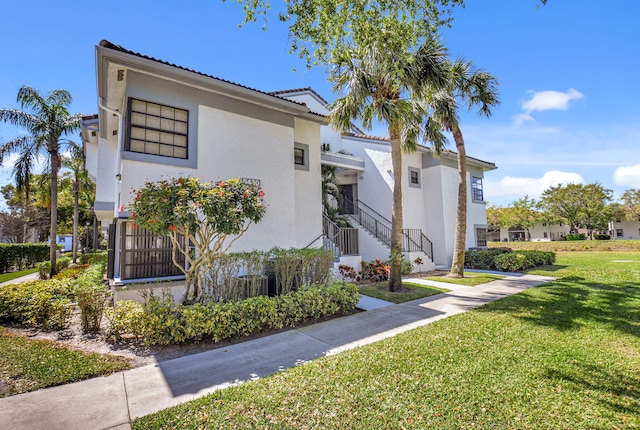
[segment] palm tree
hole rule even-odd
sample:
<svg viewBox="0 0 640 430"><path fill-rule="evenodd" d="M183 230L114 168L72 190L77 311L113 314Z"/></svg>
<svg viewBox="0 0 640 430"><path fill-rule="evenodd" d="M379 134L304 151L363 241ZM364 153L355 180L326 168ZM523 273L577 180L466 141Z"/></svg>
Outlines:
<svg viewBox="0 0 640 430"><path fill-rule="evenodd" d="M71 103L72 97L67 91L62 89L51 91L44 97L35 89L28 86L23 86L18 90L17 100L22 110L14 109L0 109L0 120L17 126L26 128L30 134L26 136L21 136L5 143L0 146L0 164L8 154L18 153L19 157L13 171L18 187L28 186L28 179L38 155L46 152L48 159L51 178L51 207L50 232L51 244L50 249L51 275L56 274L56 250L58 187L58 173L60 165L60 146L68 141L61 137L78 130L81 115L71 115L67 108Z"/></svg>
<svg viewBox="0 0 640 430"><path fill-rule="evenodd" d="M70 153L68 157L62 157L62 166L71 172L72 189L74 201L72 251L72 255L73 263L76 263L77 257L78 235L80 200L80 195L83 190L91 192L92 189L85 163L85 156L82 147L74 142L69 142L69 149Z"/></svg>
<svg viewBox="0 0 640 430"><path fill-rule="evenodd" d="M437 39L428 40L414 52L401 51L390 39L385 42L375 42L367 46L353 45L350 49L346 49L336 61L328 79L334 83L334 92L345 94L333 103L328 122L341 131L349 130L353 120L359 120L365 129L370 129L375 120L386 124L390 139L392 166L394 179L392 212L391 257L392 264L389 280L389 291L396 291L402 288L402 276L401 272L403 215L402 210L402 151L415 151L417 138L421 133L421 123L425 112L424 105L418 101L426 97L426 89L443 85L448 75L446 65L446 51Z"/></svg>
<svg viewBox="0 0 640 430"><path fill-rule="evenodd" d="M448 276L456 278L463 277L466 236L467 210L466 151L463 135L459 126L458 99L466 104L469 110L476 106L480 107L477 113L488 118L491 114L491 108L499 104L497 88L497 79L486 72L473 66L471 62L460 59L451 64L450 77L448 85L432 93L428 101L431 108L431 115L426 122L427 138L433 142L436 153L440 153L444 141L441 131L452 132L457 152L458 180L458 194L453 258L451 268Z"/></svg>

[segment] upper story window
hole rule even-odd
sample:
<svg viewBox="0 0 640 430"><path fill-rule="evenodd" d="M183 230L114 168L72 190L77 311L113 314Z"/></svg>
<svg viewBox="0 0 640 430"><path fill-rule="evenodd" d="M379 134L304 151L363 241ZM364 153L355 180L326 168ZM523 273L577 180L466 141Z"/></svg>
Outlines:
<svg viewBox="0 0 640 430"><path fill-rule="evenodd" d="M296 142L294 142L294 167L299 170L309 170L309 145L304 144Z"/></svg>
<svg viewBox="0 0 640 430"><path fill-rule="evenodd" d="M483 191L482 178L476 177L472 177L472 193L473 201L478 201L480 202L484 201L483 196Z"/></svg>
<svg viewBox="0 0 640 430"><path fill-rule="evenodd" d="M421 187L420 180L420 169L411 167L408 168L409 178L409 185L410 187L419 188Z"/></svg>
<svg viewBox="0 0 640 430"><path fill-rule="evenodd" d="M128 137L125 143L125 150L139 153L184 159L188 159L188 111L186 110L131 98L128 102Z"/></svg>

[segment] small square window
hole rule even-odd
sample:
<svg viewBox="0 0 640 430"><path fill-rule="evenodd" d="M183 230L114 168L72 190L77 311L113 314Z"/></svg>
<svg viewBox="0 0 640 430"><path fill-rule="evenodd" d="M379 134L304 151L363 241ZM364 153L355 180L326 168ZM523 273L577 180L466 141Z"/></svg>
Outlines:
<svg viewBox="0 0 640 430"><path fill-rule="evenodd" d="M616 237L621 238L624 236L623 233L623 229L616 229Z"/></svg>
<svg viewBox="0 0 640 430"><path fill-rule="evenodd" d="M480 247L486 247L487 245L487 228L476 228L476 232L477 246Z"/></svg>
<svg viewBox="0 0 640 430"><path fill-rule="evenodd" d="M543 232L543 236L544 238L548 238L548 233L547 232Z"/></svg>
<svg viewBox="0 0 640 430"><path fill-rule="evenodd" d="M293 156L294 160L294 165L295 169L309 171L309 145L304 144L296 142L294 142L294 152Z"/></svg>
<svg viewBox="0 0 640 430"><path fill-rule="evenodd" d="M422 187L421 186L420 181L420 173L421 173L420 169L412 167L408 167L409 181L409 187L418 188Z"/></svg>

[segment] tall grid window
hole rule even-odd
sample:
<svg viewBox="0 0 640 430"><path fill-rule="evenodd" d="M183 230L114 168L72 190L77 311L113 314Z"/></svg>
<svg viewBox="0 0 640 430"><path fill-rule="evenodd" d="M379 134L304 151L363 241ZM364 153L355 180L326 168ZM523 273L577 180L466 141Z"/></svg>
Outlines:
<svg viewBox="0 0 640 430"><path fill-rule="evenodd" d="M128 109L128 138L126 144L126 151L184 159L188 159L188 111L186 110L131 98L130 97Z"/></svg>
<svg viewBox="0 0 640 430"><path fill-rule="evenodd" d="M482 178L476 177L472 177L472 193L473 201L484 201L483 196L483 191Z"/></svg>
<svg viewBox="0 0 640 430"><path fill-rule="evenodd" d="M487 245L487 228L476 228L476 232L477 244L478 247L486 247Z"/></svg>

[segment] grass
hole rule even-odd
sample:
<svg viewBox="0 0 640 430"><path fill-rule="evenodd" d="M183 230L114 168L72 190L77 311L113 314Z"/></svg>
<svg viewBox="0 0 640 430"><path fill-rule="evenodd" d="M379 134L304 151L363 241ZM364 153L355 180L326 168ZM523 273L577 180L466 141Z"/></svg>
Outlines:
<svg viewBox="0 0 640 430"><path fill-rule="evenodd" d="M448 278L444 276L435 276L423 278L421 279L431 280L431 281L447 283L469 286L475 286L479 285L496 280L504 278L505 276L484 273L464 272L464 278Z"/></svg>
<svg viewBox="0 0 640 430"><path fill-rule="evenodd" d="M403 290L396 292L389 292L388 282L380 282L364 285L358 285L358 289L361 294L394 303L401 303L449 291L444 289L435 287L421 285L413 283L403 282Z"/></svg>
<svg viewBox="0 0 640 430"><path fill-rule="evenodd" d="M0 283L2 283L24 276L33 273L37 272L39 270L36 268L30 268L32 269L27 269L19 271L8 273L6 273L0 274Z"/></svg>
<svg viewBox="0 0 640 430"><path fill-rule="evenodd" d="M640 252L640 240L607 240L603 241L597 240L582 240L578 241L564 241L542 242L488 242L489 248L502 247L508 247L514 250L534 250L560 252L584 252L582 251L601 252Z"/></svg>
<svg viewBox="0 0 640 430"><path fill-rule="evenodd" d="M534 272L559 277L556 281L492 303L473 311L447 318L382 341L296 367L269 377L213 393L205 397L135 420L135 429L174 428L267 428L290 429L304 428L467 429L522 428L551 429L640 428L640 253L583 252L579 253L559 253L556 266L549 266Z"/></svg>
<svg viewBox="0 0 640 430"><path fill-rule="evenodd" d="M125 358L86 353L67 349L52 342L28 339L8 334L4 329L0 328L0 397L23 393L38 389L72 382L96 376L108 374L128 368L130 364Z"/></svg>

